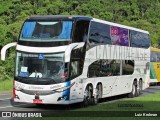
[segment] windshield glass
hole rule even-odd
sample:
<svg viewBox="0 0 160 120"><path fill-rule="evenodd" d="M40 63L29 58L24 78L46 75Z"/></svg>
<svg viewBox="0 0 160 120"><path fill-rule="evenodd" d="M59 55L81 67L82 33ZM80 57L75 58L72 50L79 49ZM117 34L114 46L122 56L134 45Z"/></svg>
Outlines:
<svg viewBox="0 0 160 120"><path fill-rule="evenodd" d="M22 41L29 41L40 42L44 42L61 41L69 41L71 36L72 22L73 21L55 21L53 22L25 22L21 32L20 39Z"/></svg>
<svg viewBox="0 0 160 120"><path fill-rule="evenodd" d="M19 78L23 78L29 80L39 80L39 81L43 80L43 81L47 80L54 81L54 83L60 83L65 81L64 76L64 53L50 54L33 54L17 52L16 61L16 63L15 76Z"/></svg>

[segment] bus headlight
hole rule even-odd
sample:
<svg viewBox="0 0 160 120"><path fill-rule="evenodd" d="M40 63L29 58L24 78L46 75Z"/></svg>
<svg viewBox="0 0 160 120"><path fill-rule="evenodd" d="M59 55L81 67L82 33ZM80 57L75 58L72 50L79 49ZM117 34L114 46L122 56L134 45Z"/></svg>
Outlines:
<svg viewBox="0 0 160 120"><path fill-rule="evenodd" d="M23 85L16 83L14 86L14 87L17 91L21 91L24 87Z"/></svg>
<svg viewBox="0 0 160 120"><path fill-rule="evenodd" d="M67 87L63 87L52 91L61 92L62 92L70 88L70 86L65 86Z"/></svg>
<svg viewBox="0 0 160 120"><path fill-rule="evenodd" d="M71 85L60 88L54 90L52 91L58 92L62 92L72 87L75 83L74 81Z"/></svg>
<svg viewBox="0 0 160 120"><path fill-rule="evenodd" d="M19 86L15 86L15 88L17 91L21 91L23 89Z"/></svg>

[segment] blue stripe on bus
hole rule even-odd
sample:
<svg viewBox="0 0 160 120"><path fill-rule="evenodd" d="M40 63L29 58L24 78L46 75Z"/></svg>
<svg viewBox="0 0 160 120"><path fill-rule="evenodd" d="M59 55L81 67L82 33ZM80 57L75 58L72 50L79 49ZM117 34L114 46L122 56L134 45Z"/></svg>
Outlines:
<svg viewBox="0 0 160 120"><path fill-rule="evenodd" d="M64 100L69 100L70 96L70 88L68 89L64 91L63 90L63 94ZM70 86L70 81L69 81L65 83L65 87Z"/></svg>

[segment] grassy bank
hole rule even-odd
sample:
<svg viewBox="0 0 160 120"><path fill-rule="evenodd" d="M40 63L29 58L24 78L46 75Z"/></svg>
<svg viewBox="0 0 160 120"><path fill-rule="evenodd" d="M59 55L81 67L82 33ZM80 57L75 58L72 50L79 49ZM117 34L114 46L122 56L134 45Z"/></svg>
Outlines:
<svg viewBox="0 0 160 120"><path fill-rule="evenodd" d="M109 111L113 111L113 113L119 112L123 112L127 114L128 112L135 111L136 113L140 112L144 112L146 113L154 111L154 113L159 113L158 116L160 113L160 104L159 106L160 98L160 93L155 93L157 94L152 94L147 96L143 96L134 98L122 99L118 101L113 102L109 102L100 104L94 106L90 106L85 108L81 108L74 110L69 110L71 111L70 114L74 114L77 112L78 112L82 115L81 116L71 117L65 117L64 118L63 113L61 117L45 117L40 119L40 118L37 119L44 120L44 119L47 120L66 120L66 118L72 120L79 120L83 119L92 120L100 120L105 119L112 120L136 120L141 119L139 120L150 119L160 119L157 117L125 117L125 114L119 117L115 116L117 115L110 117L89 117L84 114L84 116L82 113L92 112L94 114L98 116L99 113L106 111L106 115L108 112ZM37 120L35 119L33 119L33 120ZM60 110L59 113L61 112Z"/></svg>
<svg viewBox="0 0 160 120"><path fill-rule="evenodd" d="M1 79L0 84L0 91L9 91L13 89L13 80L6 80L2 81Z"/></svg>

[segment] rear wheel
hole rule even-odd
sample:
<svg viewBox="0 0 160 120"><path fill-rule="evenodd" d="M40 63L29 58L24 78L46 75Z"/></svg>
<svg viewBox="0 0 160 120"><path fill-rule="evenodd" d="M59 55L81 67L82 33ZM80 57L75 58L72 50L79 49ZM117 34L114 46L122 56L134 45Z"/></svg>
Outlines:
<svg viewBox="0 0 160 120"><path fill-rule="evenodd" d="M143 93L142 92L143 87L142 86L142 80L140 80L139 83L139 94Z"/></svg>
<svg viewBox="0 0 160 120"><path fill-rule="evenodd" d="M93 99L93 104L97 104L98 103L100 98L102 98L102 85L100 84L99 83L96 87L96 94Z"/></svg>
<svg viewBox="0 0 160 120"><path fill-rule="evenodd" d="M136 96L137 94L137 85L135 80L132 85L132 89L131 93L128 94L128 97L132 98Z"/></svg>
<svg viewBox="0 0 160 120"><path fill-rule="evenodd" d="M137 87L137 92L136 96L139 96L141 94L142 90L142 80L139 80Z"/></svg>

